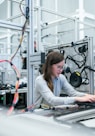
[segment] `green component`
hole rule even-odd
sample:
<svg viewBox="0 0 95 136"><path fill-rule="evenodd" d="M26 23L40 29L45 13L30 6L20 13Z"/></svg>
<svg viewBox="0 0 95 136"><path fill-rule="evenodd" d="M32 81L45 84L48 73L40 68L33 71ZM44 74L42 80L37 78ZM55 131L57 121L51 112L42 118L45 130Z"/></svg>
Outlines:
<svg viewBox="0 0 95 136"><path fill-rule="evenodd" d="M2 102L4 99L3 95L1 98Z"/></svg>

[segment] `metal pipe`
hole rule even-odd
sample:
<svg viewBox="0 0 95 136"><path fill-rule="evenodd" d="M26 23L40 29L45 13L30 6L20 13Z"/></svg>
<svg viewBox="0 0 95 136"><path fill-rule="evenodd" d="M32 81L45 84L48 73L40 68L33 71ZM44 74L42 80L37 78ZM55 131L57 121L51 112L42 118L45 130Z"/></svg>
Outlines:
<svg viewBox="0 0 95 136"><path fill-rule="evenodd" d="M38 9L37 20L38 18L37 23L38 32L37 35L37 44L38 44L36 48L38 47L38 51L40 51L42 47L41 42L41 24L39 23L41 20L41 8ZM40 0L38 4L39 6L40 4Z"/></svg>
<svg viewBox="0 0 95 136"><path fill-rule="evenodd" d="M94 25L90 23L84 22L83 20L83 22L77 19L77 22L91 27L95 27L95 25Z"/></svg>
<svg viewBox="0 0 95 136"><path fill-rule="evenodd" d="M20 17L24 15L21 14L19 14L17 15L6 19L6 21L9 21Z"/></svg>
<svg viewBox="0 0 95 136"><path fill-rule="evenodd" d="M73 40L77 41L78 39L78 27L77 18L75 21L75 30L74 31L75 35L75 39Z"/></svg>
<svg viewBox="0 0 95 136"><path fill-rule="evenodd" d="M53 22L48 23L48 25L42 27L42 31L44 29L46 29L50 27L54 27L54 25L59 25L57 23L59 22L57 21ZM76 18L75 23L77 20L77 23L79 23L89 26L93 28L95 28L95 25L85 22L80 21L77 19ZM58 20L61 21L62 23L62 20ZM63 19L63 21L64 21L64 20ZM70 20L70 22L71 22L71 21ZM53 25L53 23L54 23L54 24Z"/></svg>
<svg viewBox="0 0 95 136"><path fill-rule="evenodd" d="M88 58L89 64L91 67L92 68L94 68L94 63L92 62L94 62L93 58L94 60L93 51L93 37L89 37L91 38L88 38L88 52L89 50L88 56L89 54ZM94 76L93 71L90 71L89 69L89 75L90 81L89 79L90 85L90 91L89 89L90 94L94 94Z"/></svg>
<svg viewBox="0 0 95 136"><path fill-rule="evenodd" d="M27 62L28 76L28 90L27 101L27 105L29 105L33 104L33 97L34 83L34 69L33 65L31 65L30 59L30 55L33 54L34 50L34 9L33 11L34 7L34 0L30 0L29 2L30 2L28 6L29 6L29 11L30 11L29 15L30 27L29 39L28 54L27 58L28 62Z"/></svg>
<svg viewBox="0 0 95 136"><path fill-rule="evenodd" d="M57 23L66 20L66 19L70 19L70 20L75 21L77 20L77 22L81 23L81 24L88 25L88 26L95 27L95 25L86 22L83 22L74 17L71 17L67 15L66 15L41 7L41 10L48 13L50 13L55 15L57 15L63 18L62 19L59 19L52 22L48 23L48 26L42 28L46 28L49 27L49 25L52 25ZM38 6L35 6L36 9L39 9L39 7ZM64 19L63 19L64 18Z"/></svg>
<svg viewBox="0 0 95 136"><path fill-rule="evenodd" d="M14 0L7 0L13 2L20 4L20 1ZM21 4L24 5L26 4Z"/></svg>
<svg viewBox="0 0 95 136"><path fill-rule="evenodd" d="M0 27L10 29L16 30L20 30L21 31L22 30L22 26L20 25L18 25L12 22L4 21L0 20ZM28 29L27 27L26 32L29 32L29 28Z"/></svg>
<svg viewBox="0 0 95 136"><path fill-rule="evenodd" d="M76 18L70 17L70 16L59 13L52 10L47 9L43 7L41 7L41 10L45 12L53 14L58 16L63 17L70 19L74 21L75 19Z"/></svg>

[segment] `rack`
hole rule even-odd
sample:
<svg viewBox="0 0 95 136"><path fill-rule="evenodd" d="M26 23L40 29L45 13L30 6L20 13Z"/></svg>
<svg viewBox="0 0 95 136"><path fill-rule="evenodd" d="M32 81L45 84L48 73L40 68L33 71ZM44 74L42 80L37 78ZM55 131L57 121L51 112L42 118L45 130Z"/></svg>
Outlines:
<svg viewBox="0 0 95 136"><path fill-rule="evenodd" d="M11 106L13 98L15 91L15 89L10 89L12 90L0 90L0 105L5 106ZM18 108L25 108L27 105L27 88L21 88L23 89L18 89L19 96L19 100L16 106Z"/></svg>
<svg viewBox="0 0 95 136"><path fill-rule="evenodd" d="M28 105L32 105L30 104L33 103L34 90L35 78L34 72L35 70L35 65L38 65L42 62L39 62L38 56L40 55L42 48L43 45L44 51L45 51L49 49L56 48L54 47L59 48L60 46L64 47L67 43L68 46L68 43L72 42L72 40L77 43L78 42L84 42L80 40L81 37L84 38L83 35L85 36L83 32L84 31L87 29L88 31L88 29L93 27L94 30L95 26L95 25L82 21L84 20L79 20L79 16L75 14L75 15L71 17L67 15L65 15L61 13L55 12L57 11L50 10L40 6L40 2L39 5L36 7L34 7L34 1L31 1L29 6L30 10L30 30L29 37L30 45L32 45L28 47L28 83L28 91L29 89L28 96ZM56 36L60 35L58 29L59 28L58 25L60 25L62 22L64 25L64 21L71 22L72 20L73 24L73 35L71 32L72 38L73 39L69 39L71 37L69 36L68 40L70 41L66 42L64 37L64 40L60 44L57 39L58 37ZM37 39L38 49L37 53L34 53L33 45L34 41L34 31L35 33L34 20L35 19L34 12L36 9L37 11L37 16L39 24L37 24ZM93 69L93 43L94 41L92 37L88 37L87 40L89 47L89 55L88 59L89 67L90 65ZM43 22L42 27L40 24L42 20L41 15L39 15L43 12L46 12L44 13L55 15L55 20L50 22ZM93 72L89 71L90 85L90 89L89 87L90 92L89 93L93 94L94 92L94 76ZM50 28L54 27L55 25L55 30L52 36L52 33L49 33L49 32ZM55 40L55 43L51 42L51 41L49 38L50 37L51 37L54 36ZM68 29L66 36L69 35L71 31ZM33 57L37 54L39 55L37 56L36 57L37 61L35 61L35 57ZM44 37L48 39L47 40L43 40ZM63 35L65 35L64 32L63 30ZM56 18L56 17L60 17L61 18ZM52 28L50 32L52 31L53 30ZM65 28L67 28L66 26ZM48 33L46 33L47 31ZM53 42L54 40L52 40Z"/></svg>
<svg viewBox="0 0 95 136"><path fill-rule="evenodd" d="M82 35L84 29L86 32L86 27L83 26L87 26L87 30L89 30L89 28L95 28L95 25L90 23L85 22L81 20L80 22L79 18L80 18L78 14L75 13L74 15L70 16L64 14L57 11L55 11L41 7L40 2L40 0L35 8L34 2L36 1L32 0L25 0L26 5L25 5L26 7L29 6L29 25L26 30L27 36L27 61L27 68L24 72L24 70L22 70L22 76L24 75L28 77L27 99L27 105L31 105L33 102L34 88L35 81L35 67L39 66L39 65L41 62L41 56L42 48L45 52L45 50L51 48L51 44L52 46L52 48L63 46L73 41L76 42L80 40L81 33ZM8 22L16 17L19 17L20 15L17 16L11 17L6 21L1 21L0 19L0 27L7 29L15 30L20 31L22 30L22 25L17 24L13 22ZM54 18L46 23L44 20L42 20L42 14L43 12L47 14L51 14ZM65 27L67 23L71 24L72 22L73 28L71 26L70 29L59 31L60 27L59 27L62 22ZM92 38L88 38L89 48L89 54L91 50L92 53L93 51L92 47L94 39L93 41ZM91 84L90 88L90 93L93 93L93 74L91 71L90 76L91 81L90 79ZM36 53L34 51L34 46L35 32L37 36L37 49L38 49ZM92 56L89 56L89 63L93 68L93 53L92 55L90 54ZM50 38L46 40L42 38L45 36L49 35L49 36L45 38ZM36 23L37 26L33 25L35 24L35 18L37 18ZM52 35L51 31L54 30L55 33L53 34ZM53 41L55 41L54 43L50 40L52 39L56 39ZM65 40L67 36L68 37L71 39L69 39ZM35 9L37 13L35 17ZM53 27L54 27L54 29L49 29ZM41 21L44 21L44 22L41 23ZM64 28L69 28L67 27L66 27ZM63 42L62 40L63 38ZM81 27L82 26L84 27Z"/></svg>

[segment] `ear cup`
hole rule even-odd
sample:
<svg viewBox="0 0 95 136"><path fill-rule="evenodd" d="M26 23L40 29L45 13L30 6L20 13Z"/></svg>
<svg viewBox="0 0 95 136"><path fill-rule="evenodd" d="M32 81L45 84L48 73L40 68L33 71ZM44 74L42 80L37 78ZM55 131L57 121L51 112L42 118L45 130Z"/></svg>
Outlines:
<svg viewBox="0 0 95 136"><path fill-rule="evenodd" d="M82 83L82 78L80 73L78 72L73 72L70 77L70 84L75 87L79 87Z"/></svg>

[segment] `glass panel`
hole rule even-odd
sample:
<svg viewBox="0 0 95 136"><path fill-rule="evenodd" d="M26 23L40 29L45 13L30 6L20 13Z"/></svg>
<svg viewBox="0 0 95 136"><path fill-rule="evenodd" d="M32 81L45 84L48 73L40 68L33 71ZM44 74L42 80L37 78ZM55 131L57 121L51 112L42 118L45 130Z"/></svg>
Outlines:
<svg viewBox="0 0 95 136"><path fill-rule="evenodd" d="M2 20L6 20L7 21L16 23L20 25L21 23L22 25L22 21L23 22L25 18L24 18L23 14L25 14L25 9L24 11L25 7L25 3L23 0L22 4L19 0L4 0L4 2L0 4L0 19Z"/></svg>
<svg viewBox="0 0 95 136"><path fill-rule="evenodd" d="M95 0L84 0L84 8L86 12L93 14L95 14L95 5L94 7L95 3Z"/></svg>
<svg viewBox="0 0 95 136"><path fill-rule="evenodd" d="M14 30L3 28L0 27L0 61L3 60L10 60L13 55L16 51L20 43L21 36L22 32L17 30ZM28 36L29 35L25 32L21 46L21 47L18 51L16 55L13 59L12 62L17 68L17 69L21 70L23 65L23 58L24 56L22 55L28 55L23 53L27 50ZM15 73L10 65L10 63L5 62L1 62L3 63L0 63L0 71L2 68L5 73L5 81L3 82L7 83L10 83L15 84L16 78L16 77Z"/></svg>

